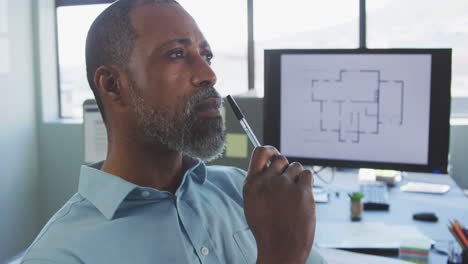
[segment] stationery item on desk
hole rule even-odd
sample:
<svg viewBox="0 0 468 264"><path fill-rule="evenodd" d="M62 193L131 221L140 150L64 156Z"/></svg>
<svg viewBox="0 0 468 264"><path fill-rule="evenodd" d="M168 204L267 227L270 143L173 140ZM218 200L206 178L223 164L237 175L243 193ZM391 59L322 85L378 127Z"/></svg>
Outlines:
<svg viewBox="0 0 468 264"><path fill-rule="evenodd" d="M448 229L449 231L452 235L459 245L459 246L463 248L463 244L462 242L452 227L448 226Z"/></svg>
<svg viewBox="0 0 468 264"><path fill-rule="evenodd" d="M438 217L433 213L429 212L423 212L421 213L417 213L413 214L413 219L415 220L431 222L436 222L438 221Z"/></svg>
<svg viewBox="0 0 468 264"><path fill-rule="evenodd" d="M463 226L462 226L458 220L453 220L455 221L450 221L450 225L448 227L449 230L456 240L462 249L466 250L467 248L468 250L468 239L466 235L465 236L466 230Z"/></svg>
<svg viewBox="0 0 468 264"><path fill-rule="evenodd" d="M405 260L416 263L421 264L427 264L429 261L429 253L431 246L431 242L427 240L411 239L407 239L401 242L399 253L399 258Z"/></svg>
<svg viewBox="0 0 468 264"><path fill-rule="evenodd" d="M408 182L408 183L400 187L400 191L411 192L429 193L432 194L443 194L449 191L450 190L450 186L449 185L441 184L425 183L421 182Z"/></svg>
<svg viewBox="0 0 468 264"><path fill-rule="evenodd" d="M245 132L249 138L252 144L256 147L260 146L260 144L258 140L249 125L245 119L243 114L240 108L236 102L230 94L226 97L236 117L240 122Z"/></svg>
<svg viewBox="0 0 468 264"><path fill-rule="evenodd" d="M375 177L376 181L378 181L386 183L388 186L393 187L396 183L401 181L402 180L402 176L400 171L390 170L375 170Z"/></svg>
<svg viewBox="0 0 468 264"><path fill-rule="evenodd" d="M463 259L462 252L463 252L459 245L453 241L449 241L448 246L448 255L447 264L462 264Z"/></svg>
<svg viewBox="0 0 468 264"><path fill-rule="evenodd" d="M444 244L442 240L438 240L440 241L437 241L433 244L431 246L431 250L432 250L437 253L441 255L447 256L448 254L448 247L443 245ZM444 242L446 242L445 240Z"/></svg>
<svg viewBox="0 0 468 264"><path fill-rule="evenodd" d="M364 254L358 253L342 250L328 248L317 247L313 249L315 249L326 260L328 264L344 264L342 263L351 264L375 263L382 264L410 264L410 262L405 261L393 258Z"/></svg>
<svg viewBox="0 0 468 264"><path fill-rule="evenodd" d="M376 250L392 250L396 256L401 245L404 241L422 241L430 246L432 240L425 235L415 225L388 225L381 222L359 222L339 223L317 222L315 241L318 246L326 247L348 249L368 249L369 251Z"/></svg>
<svg viewBox="0 0 468 264"><path fill-rule="evenodd" d="M458 233L461 238L462 241L465 247L465 249L468 249L468 238L465 231L467 230L462 226L458 220L455 220L454 223L456 232Z"/></svg>
<svg viewBox="0 0 468 264"><path fill-rule="evenodd" d="M358 173L359 181L377 181L382 182L386 184L391 187L395 186L394 185L402 180L402 176L400 171L390 170L375 169L371 169L361 168Z"/></svg>

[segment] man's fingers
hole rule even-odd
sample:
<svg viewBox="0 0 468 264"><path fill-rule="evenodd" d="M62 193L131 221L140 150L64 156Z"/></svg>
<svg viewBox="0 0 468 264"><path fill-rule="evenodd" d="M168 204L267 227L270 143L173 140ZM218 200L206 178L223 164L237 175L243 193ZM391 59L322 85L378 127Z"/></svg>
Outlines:
<svg viewBox="0 0 468 264"><path fill-rule="evenodd" d="M258 173L264 170L267 166L271 159L275 156L280 155L279 151L275 148L271 146L259 146L261 147L256 147L253 152L249 167L248 172L249 175L253 175Z"/></svg>
<svg viewBox="0 0 468 264"><path fill-rule="evenodd" d="M313 182L313 176L311 171L309 170L304 170L296 177L298 177L297 181L299 185L302 185L309 188L312 188Z"/></svg>
<svg viewBox="0 0 468 264"><path fill-rule="evenodd" d="M279 174L281 174L288 168L289 164L289 163L286 157L282 155L277 155L272 158L271 163L268 167L268 171L269 170L273 171Z"/></svg>
<svg viewBox="0 0 468 264"><path fill-rule="evenodd" d="M300 162L292 162L289 166L284 172L284 174L291 178L292 181L296 182L297 178L299 175L304 169Z"/></svg>

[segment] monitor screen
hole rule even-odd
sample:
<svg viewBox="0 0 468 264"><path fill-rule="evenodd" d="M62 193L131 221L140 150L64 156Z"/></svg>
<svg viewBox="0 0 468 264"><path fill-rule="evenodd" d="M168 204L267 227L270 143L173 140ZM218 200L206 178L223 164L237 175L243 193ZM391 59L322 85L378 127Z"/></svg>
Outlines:
<svg viewBox="0 0 468 264"><path fill-rule="evenodd" d="M276 146L282 154L290 159L313 165L345 167L360 167L446 173L447 169L450 105L451 49L385 49L373 50L265 50L265 76L264 143Z"/></svg>

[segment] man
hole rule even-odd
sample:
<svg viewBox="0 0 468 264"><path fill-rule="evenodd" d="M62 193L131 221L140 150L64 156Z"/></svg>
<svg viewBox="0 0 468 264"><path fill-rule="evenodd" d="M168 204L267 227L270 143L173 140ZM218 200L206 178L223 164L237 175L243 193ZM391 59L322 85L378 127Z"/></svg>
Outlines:
<svg viewBox="0 0 468 264"><path fill-rule="evenodd" d="M315 209L311 189L312 175L298 163L291 164L272 147L255 148L247 175L240 169L218 166L206 167L204 163L220 155L224 147L224 127L220 114L221 98L214 88L216 77L210 66L212 55L210 47L192 18L177 2L169 0L121 0L113 4L98 17L91 27L87 37L86 54L88 79L104 119L108 134L108 153L105 161L95 165L82 167L78 192L47 224L28 250L22 263L293 263L322 263L320 256L311 250L315 228Z"/></svg>

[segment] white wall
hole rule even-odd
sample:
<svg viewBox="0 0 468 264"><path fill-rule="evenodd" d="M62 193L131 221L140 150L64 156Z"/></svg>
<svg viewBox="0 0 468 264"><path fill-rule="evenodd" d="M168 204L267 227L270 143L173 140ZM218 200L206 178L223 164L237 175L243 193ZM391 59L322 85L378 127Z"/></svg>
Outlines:
<svg viewBox="0 0 468 264"><path fill-rule="evenodd" d="M9 58L7 72L0 73L0 158L0 260L3 260L17 253L29 244L36 234L40 227L38 220L38 177L39 173L38 162L37 130L36 123L37 117L35 109L35 91L33 65L34 61L32 52L33 44L31 14L31 0L8 1L8 32L0 33L0 40L8 39L8 50L0 49L0 60L4 61Z"/></svg>

